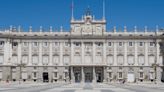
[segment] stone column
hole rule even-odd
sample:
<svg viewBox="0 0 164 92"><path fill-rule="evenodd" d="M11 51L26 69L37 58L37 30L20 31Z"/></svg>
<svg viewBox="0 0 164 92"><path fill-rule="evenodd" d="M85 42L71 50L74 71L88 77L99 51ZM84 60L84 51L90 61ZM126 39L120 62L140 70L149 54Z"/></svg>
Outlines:
<svg viewBox="0 0 164 92"><path fill-rule="evenodd" d="M71 67L71 83L74 83L75 81L74 72L73 71L73 67Z"/></svg>
<svg viewBox="0 0 164 92"><path fill-rule="evenodd" d="M104 83L107 82L107 71L105 65L103 68L103 76L104 74L103 78L104 77L103 81Z"/></svg>
<svg viewBox="0 0 164 92"><path fill-rule="evenodd" d="M84 61L84 42L81 42L82 46L81 47L82 52L81 50L81 58L82 56L81 60L81 64L82 64L86 63Z"/></svg>
<svg viewBox="0 0 164 92"><path fill-rule="evenodd" d="M82 75L81 83L84 83L85 78L84 73L84 67L81 67L81 77Z"/></svg>
<svg viewBox="0 0 164 92"><path fill-rule="evenodd" d="M96 78L95 67L93 65L93 78L92 82L95 83L96 83Z"/></svg>

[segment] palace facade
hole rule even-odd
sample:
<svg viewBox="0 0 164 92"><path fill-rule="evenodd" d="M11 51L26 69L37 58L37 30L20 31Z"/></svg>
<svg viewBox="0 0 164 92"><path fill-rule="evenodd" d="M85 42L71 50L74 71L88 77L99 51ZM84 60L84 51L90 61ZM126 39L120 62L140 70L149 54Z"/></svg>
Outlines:
<svg viewBox="0 0 164 92"><path fill-rule="evenodd" d="M10 27L9 29L1 30L0 33L0 81L18 81L51 82L104 82L108 83L125 81L128 82L161 82L163 74L163 56L161 52L162 51L159 43L162 42L162 38L163 32L157 28L151 32L145 27L145 31L139 31L136 27L128 33L126 26L123 31L117 31L115 26L111 32L107 31L106 26L106 22L105 18L100 19L102 20L97 20L88 12L79 20L72 18L70 24L71 30L66 32L61 28L59 32L54 31L52 27L45 32L41 26L39 32L34 32L31 26L28 32L23 31L19 28Z"/></svg>

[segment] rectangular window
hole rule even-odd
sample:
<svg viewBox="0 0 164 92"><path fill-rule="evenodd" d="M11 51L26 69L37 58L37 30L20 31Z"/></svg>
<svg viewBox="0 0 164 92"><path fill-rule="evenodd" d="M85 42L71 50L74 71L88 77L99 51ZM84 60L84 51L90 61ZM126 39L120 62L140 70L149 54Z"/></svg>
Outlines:
<svg viewBox="0 0 164 92"><path fill-rule="evenodd" d="M0 41L0 45L3 45L4 43L4 41Z"/></svg>
<svg viewBox="0 0 164 92"><path fill-rule="evenodd" d="M3 47L4 43L4 41L0 41L0 47Z"/></svg>
<svg viewBox="0 0 164 92"><path fill-rule="evenodd" d="M68 73L66 71L65 74L65 78L67 78Z"/></svg>
<svg viewBox="0 0 164 92"><path fill-rule="evenodd" d="M110 42L108 42L108 46L111 46L113 44Z"/></svg>
<svg viewBox="0 0 164 92"><path fill-rule="evenodd" d="M48 46L48 42L44 42L44 46L47 47Z"/></svg>
<svg viewBox="0 0 164 92"><path fill-rule="evenodd" d="M122 78L122 72L119 72L119 78Z"/></svg>
<svg viewBox="0 0 164 92"><path fill-rule="evenodd" d="M59 46L59 42L55 42L54 45L55 46Z"/></svg>
<svg viewBox="0 0 164 92"><path fill-rule="evenodd" d="M57 78L57 72L54 72L54 77Z"/></svg>
<svg viewBox="0 0 164 92"><path fill-rule="evenodd" d="M35 72L33 74L35 75L33 75L35 79L37 77L37 73Z"/></svg>
<svg viewBox="0 0 164 92"><path fill-rule="evenodd" d="M38 45L38 42L34 42L33 45L35 47L39 46Z"/></svg>
<svg viewBox="0 0 164 92"><path fill-rule="evenodd" d="M143 72L140 72L140 78L141 78L145 77L143 76Z"/></svg>
<svg viewBox="0 0 164 92"><path fill-rule="evenodd" d="M19 44L17 42L13 42L12 44L13 46L17 46Z"/></svg>
<svg viewBox="0 0 164 92"><path fill-rule="evenodd" d="M79 47L80 46L80 42L75 42L75 44L74 42L75 46Z"/></svg>
<svg viewBox="0 0 164 92"><path fill-rule="evenodd" d="M133 46L133 43L131 42L129 42L129 46Z"/></svg>
<svg viewBox="0 0 164 92"><path fill-rule="evenodd" d="M92 43L85 43L85 48L88 48L92 46Z"/></svg>
<svg viewBox="0 0 164 92"><path fill-rule="evenodd" d="M139 46L143 46L143 42L139 42Z"/></svg>
<svg viewBox="0 0 164 92"><path fill-rule="evenodd" d="M27 47L28 43L26 42L24 42L23 45L25 47Z"/></svg>
<svg viewBox="0 0 164 92"><path fill-rule="evenodd" d="M154 46L154 42L150 42L150 46Z"/></svg>
<svg viewBox="0 0 164 92"><path fill-rule="evenodd" d="M122 42L119 42L119 46L122 46Z"/></svg>
<svg viewBox="0 0 164 92"><path fill-rule="evenodd" d="M97 42L99 43L96 43L97 47L99 47L103 45L101 42Z"/></svg>
<svg viewBox="0 0 164 92"><path fill-rule="evenodd" d="M111 80L112 76L112 72L109 72L109 77Z"/></svg>
<svg viewBox="0 0 164 92"><path fill-rule="evenodd" d="M69 42L65 42L65 46L67 47L71 45L70 44Z"/></svg>

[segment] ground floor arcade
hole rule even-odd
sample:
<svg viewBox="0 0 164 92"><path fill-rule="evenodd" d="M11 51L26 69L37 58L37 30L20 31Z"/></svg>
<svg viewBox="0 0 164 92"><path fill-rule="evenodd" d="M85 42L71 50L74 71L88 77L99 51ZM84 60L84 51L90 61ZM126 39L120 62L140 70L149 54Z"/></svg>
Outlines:
<svg viewBox="0 0 164 92"><path fill-rule="evenodd" d="M0 68L0 82L6 81L10 81L14 82L16 81L20 81L27 82L25 81L44 82L54 82L58 83L63 82L72 83L77 82L75 83L88 82L97 82L99 83L104 82L109 83L118 82L122 82L122 81L134 83L139 82L153 82L155 81L160 82L164 80L164 75L163 71L160 66L157 68L157 72L156 74L154 68L147 66L142 66L144 67L138 66L134 67L126 66L35 66L21 67L21 68L17 66L3 66L1 67Z"/></svg>

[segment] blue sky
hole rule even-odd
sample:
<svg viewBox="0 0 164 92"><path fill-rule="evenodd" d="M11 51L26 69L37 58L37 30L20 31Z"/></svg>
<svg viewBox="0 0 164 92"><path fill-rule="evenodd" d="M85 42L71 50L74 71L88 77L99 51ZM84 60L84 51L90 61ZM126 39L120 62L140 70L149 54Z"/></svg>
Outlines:
<svg viewBox="0 0 164 92"><path fill-rule="evenodd" d="M26 29L31 25L32 25L34 29L38 29L41 24L45 29L49 27L49 26L53 26L56 29L60 29L60 25L64 27L64 29L69 30L70 28L71 8L71 4L72 0L0 0L0 28L5 27L12 25L18 26L19 25ZM164 0L105 0L106 4L106 13L107 25L107 29L110 30L114 27L112 26L117 26L118 29L122 29L124 25L131 29L136 25L141 29L144 29L144 26L148 26L151 29L155 29L155 25L159 25L159 27L164 27ZM97 19L101 19L102 17L102 0L74 0L74 15L76 19L80 19L83 14L88 6L91 8L92 13Z"/></svg>

